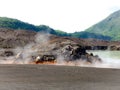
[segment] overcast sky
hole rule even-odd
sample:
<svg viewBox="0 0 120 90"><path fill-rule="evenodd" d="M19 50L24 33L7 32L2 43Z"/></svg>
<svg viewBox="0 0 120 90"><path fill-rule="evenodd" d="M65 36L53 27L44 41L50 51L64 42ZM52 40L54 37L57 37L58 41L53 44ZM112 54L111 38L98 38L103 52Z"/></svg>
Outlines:
<svg viewBox="0 0 120 90"><path fill-rule="evenodd" d="M120 0L0 0L0 16L2 17L6 17L15 18L20 20L26 22L36 25L39 25L44 24L49 26L55 29L58 29L66 32L70 32L81 31L102 20L115 11L120 9Z"/></svg>

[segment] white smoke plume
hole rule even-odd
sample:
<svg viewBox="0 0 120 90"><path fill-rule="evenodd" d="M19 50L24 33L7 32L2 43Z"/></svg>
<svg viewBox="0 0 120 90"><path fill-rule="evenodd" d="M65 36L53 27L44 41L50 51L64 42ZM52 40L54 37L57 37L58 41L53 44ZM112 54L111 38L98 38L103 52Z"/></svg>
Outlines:
<svg viewBox="0 0 120 90"><path fill-rule="evenodd" d="M93 65L89 65L92 67L105 68L116 68L120 69L120 52L118 51L112 51L108 50L106 51L89 51L91 52L96 55L97 55L102 59L102 63L94 63Z"/></svg>
<svg viewBox="0 0 120 90"><path fill-rule="evenodd" d="M38 55L37 54L37 53L39 49L37 48L42 48L42 50L45 50L47 48L42 46L44 46L44 45L49 43L49 34L42 33L41 35L41 33L37 33L35 37L35 42L32 42L23 47L17 47L14 49L8 50L14 53L14 56L7 57L3 56L0 56L0 64L30 64L28 63L33 62L32 56ZM0 49L2 51L0 52L5 52L5 50L4 49Z"/></svg>
<svg viewBox="0 0 120 90"><path fill-rule="evenodd" d="M57 45L57 43L49 44L50 40L50 35L48 34L39 33L37 34L36 34L35 38L35 42L32 42L23 47L17 47L14 49L12 49L12 51L14 54L13 56L7 57L1 55L1 53L5 51L4 49L0 49L0 64L29 64L34 62L36 57L39 56L40 53L45 54L43 53L50 54L57 55L57 57L55 65L63 65L76 66L91 67L108 68L120 68L120 60L117 58L108 57L112 55L107 54L103 54L107 56L103 56L100 54L99 53L97 54L93 52L91 52L95 55L98 55L102 60L102 62L95 62L97 60L93 60L94 62L92 63L87 62L84 60L79 59L74 61L72 61L66 60L65 56L64 56L60 53L64 53L62 51L64 47L63 45L63 47L59 46L59 42ZM56 48L60 48L57 50L52 51L54 52L50 52L48 53L47 50L48 52L50 48L52 50ZM66 44L68 42L62 42Z"/></svg>

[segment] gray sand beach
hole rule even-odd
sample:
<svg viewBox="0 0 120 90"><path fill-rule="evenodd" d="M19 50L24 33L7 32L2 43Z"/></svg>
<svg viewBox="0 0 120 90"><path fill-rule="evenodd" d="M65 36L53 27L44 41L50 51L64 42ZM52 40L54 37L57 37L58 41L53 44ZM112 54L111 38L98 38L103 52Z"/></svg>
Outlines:
<svg viewBox="0 0 120 90"><path fill-rule="evenodd" d="M73 66L64 66L46 65L30 65L26 64L28 65L0 65L0 90L120 90L120 70L118 69L114 69L96 68L81 67Z"/></svg>

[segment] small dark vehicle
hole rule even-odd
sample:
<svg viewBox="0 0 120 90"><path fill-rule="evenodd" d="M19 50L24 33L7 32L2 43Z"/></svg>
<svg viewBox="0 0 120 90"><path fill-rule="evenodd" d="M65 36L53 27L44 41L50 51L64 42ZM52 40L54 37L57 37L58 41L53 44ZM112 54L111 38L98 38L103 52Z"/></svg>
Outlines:
<svg viewBox="0 0 120 90"><path fill-rule="evenodd" d="M54 62L56 58L54 55L42 55L44 56L40 56L36 57L35 63L36 62L37 63L50 62Z"/></svg>

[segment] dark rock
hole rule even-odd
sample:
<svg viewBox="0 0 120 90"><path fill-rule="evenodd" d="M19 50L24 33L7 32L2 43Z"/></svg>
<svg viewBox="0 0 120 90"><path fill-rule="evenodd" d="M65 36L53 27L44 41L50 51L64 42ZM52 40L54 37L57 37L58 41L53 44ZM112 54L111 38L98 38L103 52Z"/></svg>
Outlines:
<svg viewBox="0 0 120 90"><path fill-rule="evenodd" d="M100 58L93 55L92 53L90 54L87 53L85 48L86 47L82 46L75 44L77 45L73 44L75 45L70 44L72 45L68 45L63 48L62 54L65 60L70 61L81 60L92 63L96 61L100 62L102 60Z"/></svg>
<svg viewBox="0 0 120 90"><path fill-rule="evenodd" d="M14 52L12 51L4 51L3 56L9 57L10 56L14 56Z"/></svg>
<svg viewBox="0 0 120 90"><path fill-rule="evenodd" d="M119 51L120 50L120 46L118 45L113 45L115 46L110 46L109 49L111 50L115 50Z"/></svg>

